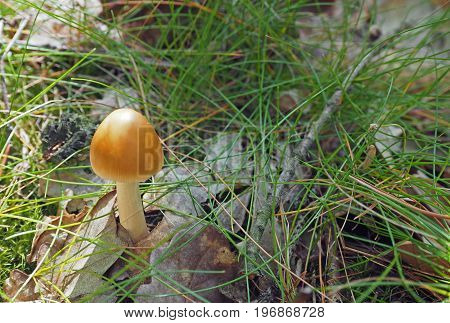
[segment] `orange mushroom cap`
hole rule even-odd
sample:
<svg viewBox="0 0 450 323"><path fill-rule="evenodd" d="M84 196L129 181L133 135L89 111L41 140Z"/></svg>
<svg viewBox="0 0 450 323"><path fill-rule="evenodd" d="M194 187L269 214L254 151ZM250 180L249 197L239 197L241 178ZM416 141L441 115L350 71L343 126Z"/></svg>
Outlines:
<svg viewBox="0 0 450 323"><path fill-rule="evenodd" d="M142 114L134 110L125 108L115 110L104 119L97 129L92 139L90 150L90 159L93 170L100 177L118 182L136 182L143 181L161 170L163 162L163 154L160 139L153 127Z"/></svg>

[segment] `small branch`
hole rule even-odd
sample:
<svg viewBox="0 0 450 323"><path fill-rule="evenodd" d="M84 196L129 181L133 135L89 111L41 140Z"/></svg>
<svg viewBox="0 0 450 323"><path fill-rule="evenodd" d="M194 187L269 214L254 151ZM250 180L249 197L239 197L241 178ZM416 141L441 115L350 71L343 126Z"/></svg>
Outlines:
<svg viewBox="0 0 450 323"><path fill-rule="evenodd" d="M295 172L300 164L310 159L309 152L316 138L324 126L331 118L342 103L344 94L348 91L353 81L367 64L383 47L380 46L371 50L345 78L340 89L337 89L327 102L319 118L314 122L306 135L294 150L293 156L288 158L278 180L278 185L275 184L274 190L270 191L264 201L261 208L255 212L250 230L250 235L255 241L259 242L275 210L278 209L284 198L292 188L291 182L295 180ZM260 253L257 245L253 243L246 244L248 258L256 262L259 258ZM251 262L249 262L248 270L250 273L256 271L256 266ZM294 233L299 231L298 225L301 230L302 221L297 221L296 226L293 230ZM299 193L303 195L304 191ZM299 201L302 198L298 197Z"/></svg>
<svg viewBox="0 0 450 323"><path fill-rule="evenodd" d="M4 18L0 16L0 42L3 42L3 36L4 22Z"/></svg>
<svg viewBox="0 0 450 323"><path fill-rule="evenodd" d="M5 109L9 112L10 110L10 106L8 96L6 80L5 65L5 60L9 52L22 33L24 29L27 24L29 18L25 16L21 21L13 37L7 45L3 52L3 53L0 59L0 64L1 84L3 100L5 105ZM3 30L4 22L3 18L0 22L0 38L3 38Z"/></svg>

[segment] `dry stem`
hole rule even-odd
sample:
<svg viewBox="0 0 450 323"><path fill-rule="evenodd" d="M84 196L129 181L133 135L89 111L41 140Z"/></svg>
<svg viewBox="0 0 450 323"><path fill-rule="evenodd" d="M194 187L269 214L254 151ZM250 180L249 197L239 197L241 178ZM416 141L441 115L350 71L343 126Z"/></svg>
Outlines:
<svg viewBox="0 0 450 323"><path fill-rule="evenodd" d="M9 112L10 110L10 106L8 96L6 80L5 65L5 60L9 52L22 33L24 28L27 24L29 18L25 16L21 21L13 37L7 45L3 52L3 53L0 59L0 64L1 84L3 100L5 105L5 109ZM3 18L0 22L0 38L4 37L3 36L3 31L4 23Z"/></svg>
<svg viewBox="0 0 450 323"><path fill-rule="evenodd" d="M281 173L278 180L278 185L275 183L274 189L268 193L261 208L255 212L252 225L250 231L250 235L254 240L259 242L269 222L274 210L278 209L284 198L293 187L289 183L295 180L295 171L298 166L310 159L309 152L317 136L323 127L331 118L342 103L344 95L348 90L353 81L367 64L383 47L380 44L377 48L372 48L351 71L344 80L340 88L336 90L327 102L319 118L314 122L306 135L294 150L292 157L287 157L286 166ZM255 264L260 257L257 244L252 243L246 243L246 253L250 260L249 265L247 269L249 273L257 272ZM298 227L302 225L302 221L297 221L296 226L293 230L294 233L300 231ZM305 192L300 192L302 196ZM301 196L297 198L301 200Z"/></svg>

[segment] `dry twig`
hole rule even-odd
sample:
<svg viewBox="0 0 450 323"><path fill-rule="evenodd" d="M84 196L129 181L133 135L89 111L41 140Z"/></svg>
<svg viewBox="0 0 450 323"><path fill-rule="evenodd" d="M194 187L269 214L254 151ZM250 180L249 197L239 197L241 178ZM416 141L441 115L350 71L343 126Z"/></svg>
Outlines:
<svg viewBox="0 0 450 323"><path fill-rule="evenodd" d="M0 64L1 84L3 100L5 108L9 113L10 107L8 96L6 80L5 65L5 61L8 54L12 47L16 42L19 38L28 22L29 17L24 17L21 21L13 37L9 42L5 48L0 59ZM3 37L3 29L4 23L3 18L0 22L0 37Z"/></svg>
<svg viewBox="0 0 450 323"><path fill-rule="evenodd" d="M275 189L268 192L263 204L261 208L254 213L253 222L250 230L250 234L256 242L260 240L274 212L281 204L292 188L291 182L296 180L295 175L296 168L310 159L309 152L317 136L323 127L331 118L342 103L344 94L348 91L353 81L367 64L384 46L379 45L376 47L372 48L350 72L344 80L340 88L336 90L327 102L319 118L314 122L306 135L294 150L293 156L289 157L285 164L286 166L282 171L278 180L278 186L275 182ZM250 243L246 243L246 253L250 261L247 269L249 273L257 273L256 260L260 258L260 253L256 244ZM297 221L296 225L293 230L294 237L301 229L302 221ZM300 192L302 196L305 192ZM295 248L295 244L290 247ZM301 196L297 198L301 200Z"/></svg>

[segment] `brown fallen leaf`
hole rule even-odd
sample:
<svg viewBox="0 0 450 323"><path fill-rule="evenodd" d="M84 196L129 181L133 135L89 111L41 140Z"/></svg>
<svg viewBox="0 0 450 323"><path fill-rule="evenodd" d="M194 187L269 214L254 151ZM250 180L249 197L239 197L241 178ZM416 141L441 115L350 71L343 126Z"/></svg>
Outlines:
<svg viewBox="0 0 450 323"><path fill-rule="evenodd" d="M39 294L36 289L36 285L35 281L31 280L27 281L29 277L27 274L22 271L14 269L10 273L10 277L6 280L3 289L6 295L11 299L15 299L15 301L26 302L35 300L39 298Z"/></svg>
<svg viewBox="0 0 450 323"><path fill-rule="evenodd" d="M60 217L48 217L38 226L38 230L34 238L32 248L28 258L28 262L37 262L37 269L29 276L22 272L12 271L11 275L4 288L7 295L13 297L17 294L15 300L38 301L46 301L50 300L61 301L68 299L74 301L80 298L93 295L96 301L110 301L115 299L111 293L111 288L106 288L107 283L103 280L103 275L117 260L127 246L132 244L127 234L121 226L117 224L114 214L115 196L115 190L100 198L92 209L84 208L79 214L71 214L65 213ZM98 295L99 290L110 291Z"/></svg>
<svg viewBox="0 0 450 323"><path fill-rule="evenodd" d="M138 289L136 298L138 302L197 302L205 299L212 302L223 302L228 300L219 290L217 286L235 278L239 270L238 264L234 254L230 249L228 240L219 232L211 226L197 229L192 226L178 233L167 245L157 249L151 254L149 262L153 265L152 283L143 285Z"/></svg>
<svg viewBox="0 0 450 323"><path fill-rule="evenodd" d="M439 7L447 8L450 7L450 1L448 0L432 0L432 3Z"/></svg>
<svg viewBox="0 0 450 323"><path fill-rule="evenodd" d="M432 275L436 275L436 271L434 267L429 264L431 263L438 264L444 266L450 274L450 262L445 262L444 260L437 257L421 249L410 241L406 241L402 243L397 248L404 252L400 252L400 257L403 262L418 270ZM423 260L427 259L428 261Z"/></svg>
<svg viewBox="0 0 450 323"><path fill-rule="evenodd" d="M66 244L59 254L49 260L49 270L44 271L44 278L56 285L60 290L64 292L65 297L72 299L93 293L102 285L102 276L107 270L120 256L124 250L131 242L126 240L126 234L123 233L121 227L117 225L113 210L115 202L115 190L100 198L97 203L85 217L83 222L79 226L70 242Z"/></svg>
<svg viewBox="0 0 450 323"><path fill-rule="evenodd" d="M56 228L60 225L75 225L67 229L71 231L76 230L80 222L88 212L88 208L84 207L78 214L71 214L64 211L62 217L54 216L44 217L43 221L36 225L36 233L33 239L30 253L27 256L27 262L31 263L34 262L38 262L43 259L48 249L51 249L46 257L51 257L56 252L62 248L68 237L67 232L60 232L56 235Z"/></svg>
<svg viewBox="0 0 450 323"><path fill-rule="evenodd" d="M119 1L101 0L103 7L103 12L101 17L106 20L119 23L121 26L122 36L125 43L129 44L129 46L140 47L142 43L153 45L156 44L161 35L160 27L154 17L164 13L166 14L170 14L170 4L161 2L152 4L143 2L143 3L136 2L130 3ZM141 42L135 40L137 39L141 40Z"/></svg>
<svg viewBox="0 0 450 323"><path fill-rule="evenodd" d="M298 90L288 90L281 93L280 92L279 102L279 106L281 111L287 113L293 110L300 102L300 96Z"/></svg>

